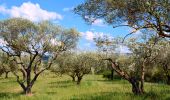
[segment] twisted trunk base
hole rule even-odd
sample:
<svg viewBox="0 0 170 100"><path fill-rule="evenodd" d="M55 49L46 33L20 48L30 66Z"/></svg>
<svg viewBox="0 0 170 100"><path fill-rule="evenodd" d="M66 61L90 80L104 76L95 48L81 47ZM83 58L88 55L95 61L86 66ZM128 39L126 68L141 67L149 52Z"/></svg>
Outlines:
<svg viewBox="0 0 170 100"><path fill-rule="evenodd" d="M167 84L170 85L170 75L168 75L167 78Z"/></svg>
<svg viewBox="0 0 170 100"><path fill-rule="evenodd" d="M5 78L9 78L8 77L9 72L5 72Z"/></svg>
<svg viewBox="0 0 170 100"><path fill-rule="evenodd" d="M24 91L25 94L29 96L30 95L32 95L32 90L31 92L32 88L33 87L27 87Z"/></svg>
<svg viewBox="0 0 170 100"><path fill-rule="evenodd" d="M138 80L134 78L131 78L129 82L131 83L132 87L132 92L136 95L140 95L144 93L142 88L141 87Z"/></svg>
<svg viewBox="0 0 170 100"><path fill-rule="evenodd" d="M77 77L77 85L79 85L82 79L82 77Z"/></svg>

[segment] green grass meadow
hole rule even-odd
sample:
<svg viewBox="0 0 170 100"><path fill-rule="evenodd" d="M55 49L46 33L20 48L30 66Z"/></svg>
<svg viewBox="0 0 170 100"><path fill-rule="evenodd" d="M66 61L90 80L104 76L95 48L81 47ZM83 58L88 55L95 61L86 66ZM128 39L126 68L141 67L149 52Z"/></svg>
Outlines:
<svg viewBox="0 0 170 100"><path fill-rule="evenodd" d="M86 75L79 86L72 82L70 77L64 75L60 77L61 76L56 76L55 74L46 72L46 73L40 76L39 77L32 89L33 95L31 96L27 96L23 94L22 95L22 90L17 83L15 77L10 76L7 80L2 77L0 79L0 100L170 100L170 86L165 85L161 84L149 83L145 83L145 89L146 93L144 95L140 95L136 96L131 92L131 87L129 83L127 81L123 80L117 80L109 81L103 78L99 75Z"/></svg>

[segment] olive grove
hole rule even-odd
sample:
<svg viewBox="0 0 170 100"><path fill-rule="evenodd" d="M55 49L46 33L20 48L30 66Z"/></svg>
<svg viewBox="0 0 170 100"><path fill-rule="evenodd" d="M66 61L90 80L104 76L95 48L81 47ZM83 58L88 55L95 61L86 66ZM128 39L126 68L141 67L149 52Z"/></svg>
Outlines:
<svg viewBox="0 0 170 100"><path fill-rule="evenodd" d="M74 29L65 29L59 26L53 24L49 22L46 22L34 23L28 20L20 18L14 18L10 19L4 20L0 22L0 38L5 42L1 45L0 49L4 52L9 56L11 61L15 67L17 66L18 71L14 71L13 73L16 77L19 84L22 88L25 94L31 94L31 91L32 87L40 74L51 67L54 61L58 56L61 53L76 46L76 43L79 38L79 33ZM50 57L45 62L43 57L47 57L46 56ZM19 73L22 73L22 76L19 75Z"/></svg>

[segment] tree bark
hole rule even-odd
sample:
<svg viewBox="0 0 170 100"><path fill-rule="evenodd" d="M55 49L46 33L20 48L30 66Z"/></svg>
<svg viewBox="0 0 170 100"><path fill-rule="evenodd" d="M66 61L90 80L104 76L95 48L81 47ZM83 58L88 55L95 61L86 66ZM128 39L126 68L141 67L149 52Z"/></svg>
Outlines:
<svg viewBox="0 0 170 100"><path fill-rule="evenodd" d="M26 85L28 86L26 87L23 82L22 84L20 81L16 81L19 83L23 90L23 93L26 95L31 95L32 93L31 89L32 89L33 84Z"/></svg>
<svg viewBox="0 0 170 100"><path fill-rule="evenodd" d="M73 82L77 81L75 80L76 76L76 74L68 74L72 79Z"/></svg>
<svg viewBox="0 0 170 100"><path fill-rule="evenodd" d="M20 82L19 77L17 77L17 81L23 90L23 93L26 94L26 88L24 84L25 83Z"/></svg>
<svg viewBox="0 0 170 100"><path fill-rule="evenodd" d="M31 95L32 93L31 89L33 88L30 86L28 86L25 90L25 94L27 95Z"/></svg>
<svg viewBox="0 0 170 100"><path fill-rule="evenodd" d="M5 78L8 78L8 73L10 72L5 72Z"/></svg>
<svg viewBox="0 0 170 100"><path fill-rule="evenodd" d="M82 77L76 77L78 78L77 81L77 85L79 85L82 79Z"/></svg>
<svg viewBox="0 0 170 100"><path fill-rule="evenodd" d="M31 88L32 90L32 88L40 73L36 73L38 74L35 74L34 78L31 80L25 80L27 81L27 85L24 84L24 80L23 82L19 80L19 76L15 74L13 75L16 75L17 79L17 81L20 85L22 88L25 95L31 95L32 93ZM28 77L28 76L27 75L27 77ZM28 83L29 83L29 84L28 85Z"/></svg>
<svg viewBox="0 0 170 100"><path fill-rule="evenodd" d="M74 76L73 78L72 76L72 81L75 82L76 81Z"/></svg>
<svg viewBox="0 0 170 100"><path fill-rule="evenodd" d="M32 90L31 92L32 87L37 79L40 73L38 75L37 73L27 86L26 89L25 94L28 95L32 94Z"/></svg>
<svg viewBox="0 0 170 100"><path fill-rule="evenodd" d="M130 76L127 72L120 69L119 65L118 65L110 59L105 59L108 60L112 63L112 67L114 71L115 70L118 74L119 75L125 79L125 80L129 81L130 84L131 82L132 88L132 92L136 95L138 95L143 94L143 90L142 92L141 89L139 82L142 80L139 80L134 77Z"/></svg>
<svg viewBox="0 0 170 100"><path fill-rule="evenodd" d="M143 94L143 93L140 88L139 81L136 79L132 77L129 82L131 83L132 87L132 92L136 95L138 95Z"/></svg>
<svg viewBox="0 0 170 100"><path fill-rule="evenodd" d="M144 93L144 83L145 79L144 81L145 77L145 62L144 60L141 70L141 84L140 88L142 93Z"/></svg>
<svg viewBox="0 0 170 100"><path fill-rule="evenodd" d="M112 70L111 68L111 80L113 80L114 76L113 77L114 72L113 68Z"/></svg>
<svg viewBox="0 0 170 100"><path fill-rule="evenodd" d="M26 74L27 79L27 88L30 84L31 80L31 68L29 66L27 70L26 69L27 75Z"/></svg>
<svg viewBox="0 0 170 100"><path fill-rule="evenodd" d="M165 64L163 65L163 69L166 75L167 80L166 81L167 85L170 85L170 75L168 70L168 66L169 65Z"/></svg>
<svg viewBox="0 0 170 100"><path fill-rule="evenodd" d="M170 76L168 74L167 79L167 84L170 85Z"/></svg>

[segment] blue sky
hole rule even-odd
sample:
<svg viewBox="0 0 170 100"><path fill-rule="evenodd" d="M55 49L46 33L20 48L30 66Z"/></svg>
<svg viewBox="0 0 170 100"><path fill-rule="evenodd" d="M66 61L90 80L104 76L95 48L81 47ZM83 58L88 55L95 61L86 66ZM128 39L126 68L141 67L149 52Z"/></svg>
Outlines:
<svg viewBox="0 0 170 100"><path fill-rule="evenodd" d="M21 17L29 19L33 21L47 20L51 20L52 21L67 28L71 28L72 27L76 28L80 33L81 31L82 36L80 40L78 45L79 49L86 50L93 50L95 49L95 45L93 41L91 40L95 37L99 35L107 34L111 37L125 36L125 35L129 33L130 29L126 28L128 27L123 27L114 29L110 26L106 25L102 19L97 19L92 25L88 25L79 15L74 14L71 10L79 4L83 3L85 1L83 0L37 0L0 0L0 19L4 19L12 17ZM127 49L128 48L122 48L121 46L122 51L124 50L126 53Z"/></svg>

